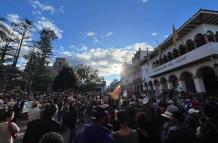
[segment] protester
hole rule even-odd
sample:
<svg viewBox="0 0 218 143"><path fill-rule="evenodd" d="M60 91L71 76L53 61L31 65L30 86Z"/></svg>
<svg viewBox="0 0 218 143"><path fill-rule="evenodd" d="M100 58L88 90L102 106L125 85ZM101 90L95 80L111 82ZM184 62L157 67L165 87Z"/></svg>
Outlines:
<svg viewBox="0 0 218 143"><path fill-rule="evenodd" d="M20 130L19 127L15 124L17 123L11 122L13 120L14 116L14 112L12 111L7 111L3 116L3 121L4 122L0 123L0 143L13 143L17 136L17 132L18 134Z"/></svg>
<svg viewBox="0 0 218 143"><path fill-rule="evenodd" d="M217 143L218 141L218 105L213 102L208 102L204 104L202 109L202 113L204 120L200 127L199 132L199 142L202 143Z"/></svg>
<svg viewBox="0 0 218 143"><path fill-rule="evenodd" d="M82 131L78 138L78 143L113 143L113 140L110 131L103 127L102 128L104 121L105 116L105 112L104 108L100 107L101 106L97 106L92 109L91 116L92 124L88 125L85 126L84 131Z"/></svg>
<svg viewBox="0 0 218 143"><path fill-rule="evenodd" d="M38 143L41 138L45 133L52 132L61 132L61 124L56 121L54 121L54 117L57 111L57 107L58 106L54 105L47 104L45 107L44 111L42 113L41 119L38 119L28 123L26 132L23 139L23 143Z"/></svg>
<svg viewBox="0 0 218 143"><path fill-rule="evenodd" d="M61 135L55 132L48 132L50 133L46 133L40 140L39 143L64 143L64 141Z"/></svg>
<svg viewBox="0 0 218 143"><path fill-rule="evenodd" d="M185 119L183 112L179 111L175 111L174 113L173 111L172 119L174 124L169 128L166 139L164 142L165 143L194 143L196 142L194 134L191 129L192 128L186 127L185 127L183 123L184 123L184 119Z"/></svg>
<svg viewBox="0 0 218 143"><path fill-rule="evenodd" d="M117 143L139 143L138 135L136 131L137 130L133 130L129 128L128 123L128 113L126 111L122 110L117 113L117 117L118 121L120 124L120 128L117 132L113 133L114 142Z"/></svg>
<svg viewBox="0 0 218 143"><path fill-rule="evenodd" d="M148 128L150 127L149 122L150 124L150 120L151 118L143 112L139 112L138 114L137 112L136 121L138 125L137 134L138 132L139 143L152 143L151 136L150 138L149 130Z"/></svg>
<svg viewBox="0 0 218 143"><path fill-rule="evenodd" d="M30 122L37 119L40 119L40 114L39 103L36 101L35 100L32 104L32 109L30 109L30 111L28 111L27 115L28 113L28 121Z"/></svg>
<svg viewBox="0 0 218 143"><path fill-rule="evenodd" d="M72 143L73 139L75 141L76 132L77 118L77 113L73 105L71 104L69 108L69 110L65 115L64 113L63 120L63 126L67 132L68 130L69 132L69 139L65 139L65 142L68 143ZM69 141L66 141L67 140Z"/></svg>

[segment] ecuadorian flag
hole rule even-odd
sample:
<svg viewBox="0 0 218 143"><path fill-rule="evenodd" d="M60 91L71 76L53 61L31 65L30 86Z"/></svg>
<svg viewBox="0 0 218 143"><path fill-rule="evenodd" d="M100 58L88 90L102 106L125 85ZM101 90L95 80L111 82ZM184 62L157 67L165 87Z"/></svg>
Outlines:
<svg viewBox="0 0 218 143"><path fill-rule="evenodd" d="M121 85L120 85L116 86L117 87L113 90L114 91L109 93L109 94L114 100L118 100L120 95L122 91Z"/></svg>

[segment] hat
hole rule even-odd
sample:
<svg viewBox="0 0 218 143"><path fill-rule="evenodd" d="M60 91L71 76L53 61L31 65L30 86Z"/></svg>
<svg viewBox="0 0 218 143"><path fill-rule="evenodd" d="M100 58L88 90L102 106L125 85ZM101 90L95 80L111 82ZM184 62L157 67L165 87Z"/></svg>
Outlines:
<svg viewBox="0 0 218 143"><path fill-rule="evenodd" d="M105 109L103 107L99 106L95 106L95 108L94 106L91 112L91 118L92 120L96 120L103 119L104 118L106 114L105 113Z"/></svg>
<svg viewBox="0 0 218 143"><path fill-rule="evenodd" d="M148 98L144 98L142 101L143 104L147 104L149 101L149 99Z"/></svg>
<svg viewBox="0 0 218 143"><path fill-rule="evenodd" d="M167 118L172 119L173 113L177 111L179 111L178 107L174 105L169 105L164 113L165 114L161 114L162 116Z"/></svg>
<svg viewBox="0 0 218 143"><path fill-rule="evenodd" d="M174 104L174 101L172 100L170 100L166 103L170 104Z"/></svg>
<svg viewBox="0 0 218 143"><path fill-rule="evenodd" d="M188 110L188 113L191 114L195 113L199 113L199 110L196 110L192 108Z"/></svg>

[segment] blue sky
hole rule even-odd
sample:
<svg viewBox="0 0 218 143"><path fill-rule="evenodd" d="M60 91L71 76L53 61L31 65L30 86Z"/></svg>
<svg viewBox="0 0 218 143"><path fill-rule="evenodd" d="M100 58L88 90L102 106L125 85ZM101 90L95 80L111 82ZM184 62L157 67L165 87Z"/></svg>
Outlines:
<svg viewBox="0 0 218 143"><path fill-rule="evenodd" d="M0 0L0 16L6 17L13 21L21 18L30 18L37 26L40 30L40 26L49 27L55 30L59 37L54 44L54 49L53 53L54 57L66 57L70 64L75 64L82 63L95 66L105 78L107 81L111 81L115 78L119 78L119 73L121 69L121 64L126 61L130 61L132 56L136 50L140 47L143 49L150 48L157 46L156 41L162 42L166 37L172 33L172 23L178 28L185 22L195 13L201 8L205 9L218 10L218 0ZM23 49L23 55L29 49Z"/></svg>

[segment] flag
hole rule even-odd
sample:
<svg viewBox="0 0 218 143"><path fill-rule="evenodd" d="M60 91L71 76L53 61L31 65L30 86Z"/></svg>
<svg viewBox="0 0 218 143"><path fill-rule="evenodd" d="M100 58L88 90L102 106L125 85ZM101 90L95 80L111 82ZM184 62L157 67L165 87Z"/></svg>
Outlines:
<svg viewBox="0 0 218 143"><path fill-rule="evenodd" d="M118 100L120 95L122 91L121 85L119 85L113 90L114 91L108 94L115 100Z"/></svg>
<svg viewBox="0 0 218 143"><path fill-rule="evenodd" d="M176 42L179 38L179 36L176 29L174 25L173 26L173 45L176 46Z"/></svg>

